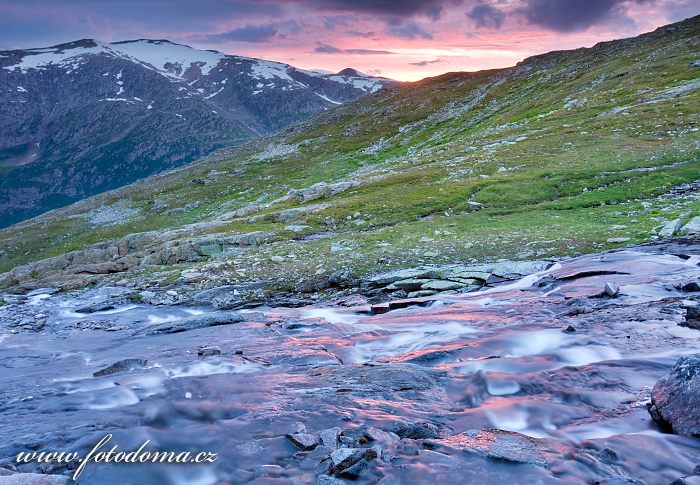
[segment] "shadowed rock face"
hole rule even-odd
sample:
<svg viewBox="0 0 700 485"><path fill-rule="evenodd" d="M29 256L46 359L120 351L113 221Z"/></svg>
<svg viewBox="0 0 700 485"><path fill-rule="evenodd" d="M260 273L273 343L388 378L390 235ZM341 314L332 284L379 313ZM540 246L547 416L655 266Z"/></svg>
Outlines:
<svg viewBox="0 0 700 485"><path fill-rule="evenodd" d="M0 227L5 226L96 193L122 186L143 177L190 162L216 149L272 132L319 112L380 89L388 80L368 77L356 72L332 75L300 70L283 64L195 49L165 41L138 40L109 44L91 40L84 40L42 49L0 51L0 188Z"/></svg>
<svg viewBox="0 0 700 485"><path fill-rule="evenodd" d="M661 427L674 433L689 436L700 437L700 353L680 358L671 370L670 373L656 383L653 389L651 403L649 410L651 416Z"/></svg>

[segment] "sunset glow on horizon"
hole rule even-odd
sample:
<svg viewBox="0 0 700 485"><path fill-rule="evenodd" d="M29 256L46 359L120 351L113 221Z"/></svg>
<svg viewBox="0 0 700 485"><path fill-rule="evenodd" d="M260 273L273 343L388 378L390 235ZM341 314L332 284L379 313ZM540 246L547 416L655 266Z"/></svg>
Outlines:
<svg viewBox="0 0 700 485"><path fill-rule="evenodd" d="M410 81L453 71L471 71L511 66L529 56L550 51L592 46L597 42L633 36L700 13L700 0L593 0L586 2L554 0L449 0L364 1L332 0L255 1L243 0L193 2L156 0L140 2L133 0L88 3L77 0L58 3L47 0L29 0L21 3L0 3L0 49L42 47L84 38L115 41L139 38L166 39L199 48L284 62L300 68L336 72L348 66L369 74Z"/></svg>

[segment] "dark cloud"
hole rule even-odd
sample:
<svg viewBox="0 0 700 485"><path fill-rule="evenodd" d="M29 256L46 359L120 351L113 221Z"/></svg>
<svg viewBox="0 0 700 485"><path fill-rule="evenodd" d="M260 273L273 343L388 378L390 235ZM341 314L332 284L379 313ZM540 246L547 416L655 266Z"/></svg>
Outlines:
<svg viewBox="0 0 700 485"><path fill-rule="evenodd" d="M234 41L238 41L254 43L269 42L276 36L279 31L277 27L271 24L265 25L248 25L226 32L203 36L202 40L209 42L220 43Z"/></svg>
<svg viewBox="0 0 700 485"><path fill-rule="evenodd" d="M335 16L324 17L323 19L324 25L328 30L333 31L340 26L347 26L352 24L357 19L353 16L349 15L333 15Z"/></svg>
<svg viewBox="0 0 700 485"><path fill-rule="evenodd" d="M553 0L527 0L522 8L518 12L531 24L541 26L553 30L563 32L583 31L614 13L622 11L631 4L640 3L646 0L589 0L583 1ZM654 3L650 0L646 3Z"/></svg>
<svg viewBox="0 0 700 485"><path fill-rule="evenodd" d="M248 24L242 27L236 28L226 32L196 36L192 37L196 40L215 43L237 42L260 43L268 42L278 37L283 37L285 33L298 33L301 29L300 24L293 20L288 21L256 25L252 25Z"/></svg>
<svg viewBox="0 0 700 485"><path fill-rule="evenodd" d="M415 22L411 20L407 20L396 17L390 17L385 20L388 26L386 33L392 36L412 40L419 38L428 40L433 39L432 34L421 27Z"/></svg>
<svg viewBox="0 0 700 485"><path fill-rule="evenodd" d="M339 54L343 53L343 50L330 45L319 43L319 44L314 50L314 52L318 53L331 54Z"/></svg>
<svg viewBox="0 0 700 485"><path fill-rule="evenodd" d="M365 55L384 55L393 54L392 52L383 50L359 49L341 49L327 44L319 43L317 47L313 51L317 53L334 54L342 54Z"/></svg>
<svg viewBox="0 0 700 485"><path fill-rule="evenodd" d="M446 5L456 5L462 3L462 0L291 0L291 3L295 3L305 5L311 5L319 9L383 15L399 16L405 18L417 15L423 15L435 20L440 18Z"/></svg>
<svg viewBox="0 0 700 485"><path fill-rule="evenodd" d="M439 59L429 60L425 60L417 62L410 63L410 65L418 66L419 67L423 67L434 64L442 63L446 62L445 60L438 58Z"/></svg>
<svg viewBox="0 0 700 485"><path fill-rule="evenodd" d="M500 28L504 21L505 17L505 13L492 5L486 4L476 4L470 11L466 13L466 16L472 20L477 27L494 28Z"/></svg>

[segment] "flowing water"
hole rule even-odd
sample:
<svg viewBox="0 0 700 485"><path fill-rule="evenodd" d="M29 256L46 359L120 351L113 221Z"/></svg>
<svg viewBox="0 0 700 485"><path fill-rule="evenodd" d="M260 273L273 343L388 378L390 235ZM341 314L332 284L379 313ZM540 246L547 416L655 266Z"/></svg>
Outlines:
<svg viewBox="0 0 700 485"><path fill-rule="evenodd" d="M388 430L397 419L436 424L446 446L433 450L407 439L388 449L392 457L377 463L366 482L384 478L384 483L495 483L505 479L518 483L670 483L700 465L700 440L661 433L645 410L652 386L680 356L699 351L700 331L679 326L681 301L690 296L672 285L700 277L699 259L689 247L679 256L664 248L619 251L569 260L520 281L471 294L443 295L428 303L373 316L368 305L245 310L243 322L167 334L148 332L156 326L216 311L212 309L128 304L86 315L75 310L120 289L104 288L70 296L35 292L26 301L0 309L1 322L20 310L47 314L46 326L37 332L0 324L0 464L9 464L20 451L47 450L88 452L108 432L121 450L133 450L149 439L151 449L209 451L220 454L213 464L182 465L89 464L79 483L120 484L315 483L318 471L302 466L296 447L283 437L303 425L311 434L336 426L346 430L364 424ZM491 459L469 451L463 432L487 428L518 432L547 445L547 463L516 463ZM127 357L147 359L146 367L95 378L93 373ZM621 294L615 298L599 296L606 282L619 284ZM197 356L197 348L217 345L222 355ZM33 471L36 465L21 465L21 471ZM59 467L44 472L70 473ZM576 332L561 331L570 324Z"/></svg>

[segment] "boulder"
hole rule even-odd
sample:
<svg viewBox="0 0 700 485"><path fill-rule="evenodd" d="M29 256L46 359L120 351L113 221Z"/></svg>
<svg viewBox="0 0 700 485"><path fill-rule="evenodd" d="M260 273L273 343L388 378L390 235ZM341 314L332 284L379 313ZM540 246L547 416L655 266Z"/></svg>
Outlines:
<svg viewBox="0 0 700 485"><path fill-rule="evenodd" d="M681 357L668 374L657 382L652 390L651 401L649 412L653 420L662 428L677 434L696 437L700 437L700 353Z"/></svg>

